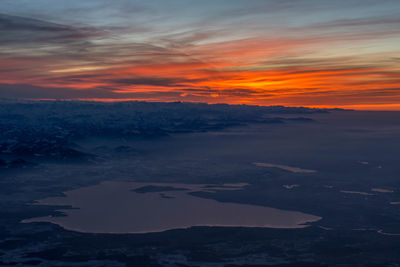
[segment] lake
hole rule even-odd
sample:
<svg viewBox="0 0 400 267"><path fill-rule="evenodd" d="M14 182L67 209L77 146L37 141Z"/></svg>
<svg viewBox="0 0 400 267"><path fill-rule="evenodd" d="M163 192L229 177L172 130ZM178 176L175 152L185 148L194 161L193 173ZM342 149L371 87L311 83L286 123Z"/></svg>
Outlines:
<svg viewBox="0 0 400 267"><path fill-rule="evenodd" d="M215 193L222 190L244 190L247 184L243 183L218 185L206 184L139 183L135 182L123 182L107 181L96 185L65 192L65 196L49 198L37 201L36 205L67 206L59 210L66 216L53 216L41 217L24 220L23 223L40 222L48 222L57 224L66 229L82 232L95 233L138 233L159 232L174 229L181 229L196 226L252 227L287 228L302 228L307 227L309 223L319 221L321 217L296 211L282 210L269 207L217 201L212 199L203 198L192 195L193 192L206 192Z"/></svg>

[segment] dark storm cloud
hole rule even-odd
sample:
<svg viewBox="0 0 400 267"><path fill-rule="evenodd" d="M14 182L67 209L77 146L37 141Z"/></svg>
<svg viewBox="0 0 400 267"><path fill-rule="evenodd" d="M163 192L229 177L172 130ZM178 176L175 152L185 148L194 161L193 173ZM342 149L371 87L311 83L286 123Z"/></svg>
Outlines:
<svg viewBox="0 0 400 267"><path fill-rule="evenodd" d="M141 91L134 91L125 93L113 92L114 88L101 86L88 89L82 89L76 90L75 88L61 87L54 88L52 87L44 87L25 84L0 84L0 99L92 99L95 94L96 99L119 99L124 98L128 99L131 98L149 100L157 99L161 97L171 98L171 100L181 96L181 93L177 91L158 91L156 90L143 92Z"/></svg>
<svg viewBox="0 0 400 267"><path fill-rule="evenodd" d="M260 94L260 92L256 90L240 88L234 88L230 89L218 90L210 88L184 88L186 89L182 89L179 91L195 94L208 95L213 94L217 94L220 96L229 96L244 97L258 95Z"/></svg>
<svg viewBox="0 0 400 267"><path fill-rule="evenodd" d="M104 88L82 89L78 90L71 88L54 88L37 86L26 84L0 84L0 98L11 98L44 99L64 99L85 98L89 98L95 95L99 98L109 98L114 97L118 94L113 93L111 90Z"/></svg>
<svg viewBox="0 0 400 267"><path fill-rule="evenodd" d="M332 21L324 23L321 23L310 25L309 28L318 29L316 28L322 29L337 28L350 27L369 26L367 27L376 26L382 26L386 28L392 26L397 28L400 24L400 18L397 16L393 16L391 17L371 17L367 18L349 19L344 19Z"/></svg>
<svg viewBox="0 0 400 267"><path fill-rule="evenodd" d="M109 80L110 82L118 84L129 85L150 85L154 86L171 87L176 87L183 86L188 83L197 82L202 81L199 79L190 79L174 78L152 77L139 77L137 78L131 78L115 79Z"/></svg>
<svg viewBox="0 0 400 267"><path fill-rule="evenodd" d="M123 61L130 64L144 64L149 62L150 57L152 62L166 60L171 60L165 57L187 57L186 53L178 52L173 47L180 47L188 45L194 42L204 40L217 33L210 31L188 31L177 34L169 34L161 35L156 39L149 41L136 42L131 40L128 42L117 42L120 36L126 34L143 33L149 30L145 27L137 26L113 26L91 27L81 27L59 24L37 19L29 18L25 17L0 14L0 52L6 51L8 59L14 54L20 59L22 55L33 58L38 56L42 58L45 56L50 60L71 60L97 62L104 64L111 58L114 62L119 61ZM106 42L94 42L99 40L106 40ZM5 56L0 54L0 57Z"/></svg>
<svg viewBox="0 0 400 267"><path fill-rule="evenodd" d="M43 78L44 81L64 83L66 82L71 83L72 83L93 82L105 78L106 76L110 76L110 75L106 73L101 73L103 74L82 74L72 75L68 75L57 77Z"/></svg>
<svg viewBox="0 0 400 267"><path fill-rule="evenodd" d="M16 44L20 45L36 43L67 43L85 40L94 37L98 37L104 34L104 32L97 29L88 27L86 28L76 28L64 25L44 21L40 20L15 16L0 14L0 44L12 45Z"/></svg>
<svg viewBox="0 0 400 267"><path fill-rule="evenodd" d="M375 89L371 89L367 91L349 92L346 96L368 97L395 97L399 98L400 96L400 88L379 88Z"/></svg>
<svg viewBox="0 0 400 267"><path fill-rule="evenodd" d="M341 65L350 64L352 68L360 59L356 57L352 56L341 56L322 58L315 58L311 57L305 58L300 56L298 57L281 57L258 62L258 64L268 66L272 66L275 68L283 67L281 68L290 68L292 69L297 67L312 66L316 66L322 68L326 66L337 66Z"/></svg>

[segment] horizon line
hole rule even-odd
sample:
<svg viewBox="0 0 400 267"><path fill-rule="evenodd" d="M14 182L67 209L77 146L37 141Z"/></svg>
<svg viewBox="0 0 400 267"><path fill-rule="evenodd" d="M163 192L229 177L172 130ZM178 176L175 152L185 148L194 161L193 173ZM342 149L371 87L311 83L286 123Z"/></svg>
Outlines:
<svg viewBox="0 0 400 267"><path fill-rule="evenodd" d="M293 105L285 103L267 104L255 104L243 103L213 102L191 101L184 101L178 100L164 101L148 99L122 98L15 98L11 99L7 98L0 98L0 102L38 102L42 101L79 102L96 102L101 103L124 102L136 102L159 103L183 103L198 104L219 105L242 106L276 107L277 106L296 108L324 109L332 110L337 109L349 111L400 111L400 104L371 104L349 105Z"/></svg>

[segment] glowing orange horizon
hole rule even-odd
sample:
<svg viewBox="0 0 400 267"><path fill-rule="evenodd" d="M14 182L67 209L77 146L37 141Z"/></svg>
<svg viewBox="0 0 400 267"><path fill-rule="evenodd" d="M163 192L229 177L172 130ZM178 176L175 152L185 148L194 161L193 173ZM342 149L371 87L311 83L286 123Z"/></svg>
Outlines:
<svg viewBox="0 0 400 267"><path fill-rule="evenodd" d="M247 39L215 42L185 46L163 52L155 51L153 47L138 51L124 51L122 55L102 52L97 60L98 64L79 59L67 59L53 55L45 56L26 55L7 59L0 62L0 68L16 70L0 73L1 84L28 85L40 88L41 95L37 99L80 99L108 101L131 100L160 101L176 101L239 104L299 106L313 107L346 108L365 110L400 110L400 67L397 59L392 59L392 53L377 53L355 54L351 56L329 57L320 51L322 46L329 46L332 39L327 37L320 40L294 39ZM311 48L315 49L315 53L308 55L304 51ZM60 97L57 92L69 91Z"/></svg>

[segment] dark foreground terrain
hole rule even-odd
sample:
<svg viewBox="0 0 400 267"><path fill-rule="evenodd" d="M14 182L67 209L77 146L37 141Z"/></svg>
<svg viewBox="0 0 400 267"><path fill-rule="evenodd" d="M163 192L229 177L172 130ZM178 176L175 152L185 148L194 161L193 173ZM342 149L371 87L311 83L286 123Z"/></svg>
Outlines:
<svg viewBox="0 0 400 267"><path fill-rule="evenodd" d="M78 102L44 102L40 103L1 103L0 111L0 265L85 266L345 266L400 266L400 112L368 112L275 107L262 107L169 103L146 103L136 102L109 104ZM217 190L213 192L193 192L195 196L225 202L250 204L309 213L323 218L307 227L299 229L250 228L243 227L196 227L144 234L85 233L69 231L51 223L20 223L26 219L44 216L62 216L58 209L75 208L35 205L35 200L62 195L66 191L111 180L122 181L203 184L248 183L242 190ZM309 172L304 172L272 166L293 166Z"/></svg>

